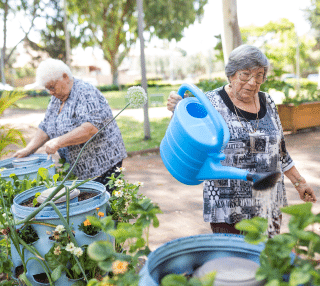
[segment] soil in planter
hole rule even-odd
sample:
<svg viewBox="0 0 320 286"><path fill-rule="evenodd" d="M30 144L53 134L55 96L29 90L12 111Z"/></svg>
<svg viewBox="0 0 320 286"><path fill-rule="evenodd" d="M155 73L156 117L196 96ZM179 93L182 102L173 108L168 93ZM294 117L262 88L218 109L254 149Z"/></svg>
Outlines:
<svg viewBox="0 0 320 286"><path fill-rule="evenodd" d="M33 276L34 280L40 283L47 284L49 284L50 283L48 278L46 274L47 273L42 273L34 275Z"/></svg>
<svg viewBox="0 0 320 286"><path fill-rule="evenodd" d="M39 237L36 232L31 225L27 225L21 229L17 229L18 236L25 241L25 243L30 245L31 244L35 242L39 239Z"/></svg>
<svg viewBox="0 0 320 286"><path fill-rule="evenodd" d="M17 266L15 269L14 273L16 278L18 278L24 271L23 265L19 265L21 266Z"/></svg>
<svg viewBox="0 0 320 286"><path fill-rule="evenodd" d="M85 192L80 192L79 197L78 195L78 200L79 202L82 201L89 199L98 195L100 193L96 192L87 192L83 191ZM27 200L21 203L22 206L29 207L34 207L33 205L34 195ZM35 206L35 207L39 207L40 205L38 202Z"/></svg>

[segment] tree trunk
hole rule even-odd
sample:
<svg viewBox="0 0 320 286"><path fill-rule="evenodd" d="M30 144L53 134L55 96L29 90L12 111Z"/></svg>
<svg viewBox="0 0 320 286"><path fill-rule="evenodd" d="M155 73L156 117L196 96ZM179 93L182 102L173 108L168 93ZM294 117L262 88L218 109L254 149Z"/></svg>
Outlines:
<svg viewBox="0 0 320 286"><path fill-rule="evenodd" d="M6 0L4 4L4 10L3 27L3 46L1 50L1 77L3 85L5 85L6 84L4 67L5 67L5 63L6 47L6 42L7 24L8 6L8 0Z"/></svg>
<svg viewBox="0 0 320 286"><path fill-rule="evenodd" d="M222 42L224 57L225 66L227 64L229 56L232 50L241 45L242 43L241 35L238 23L237 14L237 0L222 0L223 18L223 25Z"/></svg>
<svg viewBox="0 0 320 286"><path fill-rule="evenodd" d="M141 74L142 78L141 82L142 86L148 95L147 91L147 87L146 70L145 63L144 46L143 29L144 31L143 24L143 5L142 0L137 0L138 16L138 30L140 42L140 49L141 57L140 55L141 63ZM145 135L144 140L148 140L151 139L150 126L148 114L148 99L146 103L144 106L144 133Z"/></svg>

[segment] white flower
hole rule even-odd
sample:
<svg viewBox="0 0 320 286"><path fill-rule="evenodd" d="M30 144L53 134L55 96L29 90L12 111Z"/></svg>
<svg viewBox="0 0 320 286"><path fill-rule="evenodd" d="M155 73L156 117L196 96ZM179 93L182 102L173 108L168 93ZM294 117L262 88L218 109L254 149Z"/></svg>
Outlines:
<svg viewBox="0 0 320 286"><path fill-rule="evenodd" d="M71 252L73 253L75 249L75 246L72 242L68 244L67 245L65 249L66 251Z"/></svg>
<svg viewBox="0 0 320 286"><path fill-rule="evenodd" d="M115 171L116 172L121 172L125 171L125 168L123 167L117 167Z"/></svg>
<svg viewBox="0 0 320 286"><path fill-rule="evenodd" d="M57 232L60 234L64 231L65 231L65 229L63 225L58 225L55 230Z"/></svg>
<svg viewBox="0 0 320 286"><path fill-rule="evenodd" d="M73 251L74 252L72 253L78 257L82 256L83 252L83 251L80 247L76 247Z"/></svg>
<svg viewBox="0 0 320 286"><path fill-rule="evenodd" d="M54 248L54 254L56 255L60 255L61 253L61 251L60 246L56 246L58 247Z"/></svg>
<svg viewBox="0 0 320 286"><path fill-rule="evenodd" d="M6 213L3 213L3 217L6 217Z"/></svg>
<svg viewBox="0 0 320 286"><path fill-rule="evenodd" d="M129 102L132 107L141 107L146 103L147 99L147 95L145 91L142 87L138 86L132 86L134 87L130 87L127 92L126 98L128 98Z"/></svg>
<svg viewBox="0 0 320 286"><path fill-rule="evenodd" d="M118 187L123 187L124 185L124 184L123 180L119 179L118 178L115 182L115 186Z"/></svg>
<svg viewBox="0 0 320 286"><path fill-rule="evenodd" d="M122 191L114 191L114 195L117 197L122 197L123 193Z"/></svg>
<svg viewBox="0 0 320 286"><path fill-rule="evenodd" d="M143 187L144 183L143 182L139 182L139 181L135 183L134 184L134 185Z"/></svg>

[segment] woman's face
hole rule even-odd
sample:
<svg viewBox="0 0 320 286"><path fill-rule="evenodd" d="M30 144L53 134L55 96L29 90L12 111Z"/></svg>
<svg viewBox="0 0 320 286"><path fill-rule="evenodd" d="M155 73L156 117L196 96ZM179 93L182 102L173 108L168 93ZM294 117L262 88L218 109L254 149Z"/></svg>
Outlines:
<svg viewBox="0 0 320 286"><path fill-rule="evenodd" d="M71 86L71 81L68 75L64 73L62 78L58 80L53 80L48 82L45 86L45 87L50 93L50 94L54 96L62 101L65 101L68 97L71 91L72 85Z"/></svg>
<svg viewBox="0 0 320 286"><path fill-rule="evenodd" d="M264 82L264 67L259 67L261 68L257 68L248 70L240 70L235 73L230 79L231 89L233 94L236 98L244 100L252 98L259 92L261 84Z"/></svg>

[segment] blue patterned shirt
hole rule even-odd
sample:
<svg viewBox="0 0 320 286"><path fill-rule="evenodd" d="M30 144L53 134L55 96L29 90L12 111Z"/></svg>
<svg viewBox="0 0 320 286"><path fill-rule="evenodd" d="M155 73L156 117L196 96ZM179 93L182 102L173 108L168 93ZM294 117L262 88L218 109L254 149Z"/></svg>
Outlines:
<svg viewBox="0 0 320 286"><path fill-rule="evenodd" d="M92 85L79 79L75 79L69 96L59 114L59 110L62 102L53 95L47 109L44 120L40 123L39 128L45 132L51 139L61 136L71 131L84 123L89 122L99 130L113 117L111 109L107 101L98 89ZM119 128L114 120L87 145L75 167L73 173L80 179L85 179L99 176L103 174L127 156L123 140ZM67 162L73 165L81 149L85 143L61 148L58 151L61 158L65 158Z"/></svg>

